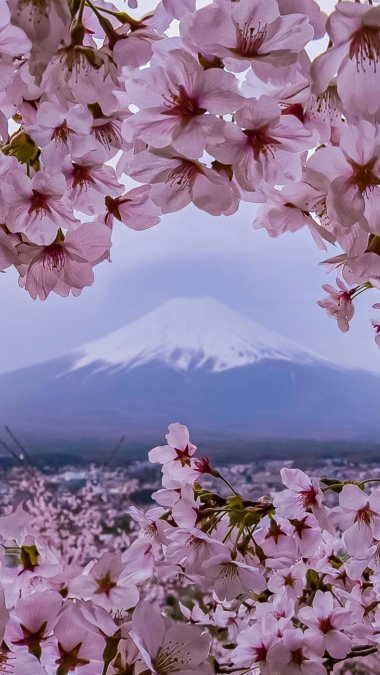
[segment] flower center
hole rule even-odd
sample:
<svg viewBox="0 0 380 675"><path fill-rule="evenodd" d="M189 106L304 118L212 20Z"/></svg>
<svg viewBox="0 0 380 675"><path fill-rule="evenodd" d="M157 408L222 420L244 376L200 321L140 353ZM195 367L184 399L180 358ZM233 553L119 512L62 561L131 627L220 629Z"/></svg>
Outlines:
<svg viewBox="0 0 380 675"><path fill-rule="evenodd" d="M69 651L65 650L59 642L58 644L58 649L60 654L60 658L56 660L57 667L56 675L67 675L71 671L75 671L77 666L81 666L88 665L90 661L79 657L79 653L82 646L81 642Z"/></svg>
<svg viewBox="0 0 380 675"><path fill-rule="evenodd" d="M177 85L177 93L170 90L169 92L169 96L165 95L163 96L164 104L167 109L163 114L168 115L176 115L185 118L190 118L195 116L204 114L207 109L200 108L197 100L194 98L188 95L183 85Z"/></svg>
<svg viewBox="0 0 380 675"><path fill-rule="evenodd" d="M284 577L284 585L289 587L293 588L294 586L295 579L292 576L290 572L288 575Z"/></svg>
<svg viewBox="0 0 380 675"><path fill-rule="evenodd" d="M154 672L158 675L164 675L171 673L189 669L188 662L190 655L189 651L183 651L184 644L176 641L169 640L166 644L158 650L157 654L155 659L152 659L152 664L154 667Z"/></svg>
<svg viewBox="0 0 380 675"><path fill-rule="evenodd" d="M59 126L55 128L51 138L51 140L55 140L67 144L68 138L71 133L73 133L72 130L67 127L67 124L65 119L64 122Z"/></svg>
<svg viewBox="0 0 380 675"><path fill-rule="evenodd" d="M367 68L372 68L375 73L377 70L377 66L380 56L380 31L378 27L364 26L353 35L351 42L349 54L350 59L356 58L357 71L362 70L362 72L366 72Z"/></svg>
<svg viewBox="0 0 380 675"><path fill-rule="evenodd" d="M334 630L334 627L332 623L331 618L330 616L326 617L323 617L319 619L319 628L322 633L325 634L329 633L332 630Z"/></svg>
<svg viewBox="0 0 380 675"><path fill-rule="evenodd" d="M52 270L54 269L58 272L62 271L65 264L65 256L63 248L60 244L53 244L44 248L45 250L43 260L43 267Z"/></svg>
<svg viewBox="0 0 380 675"><path fill-rule="evenodd" d="M0 653L0 673L2 673L9 674L14 672L14 666L8 661L16 659L16 656L11 654L11 652L8 653L2 650Z"/></svg>
<svg viewBox="0 0 380 675"><path fill-rule="evenodd" d="M375 515L373 511L371 511L370 505L368 501L367 503L363 508L358 511L355 520L355 522L362 523L366 525L367 526L369 526L371 522L371 518Z"/></svg>
<svg viewBox="0 0 380 675"><path fill-rule="evenodd" d="M166 183L171 187L176 186L175 191L177 193L184 191L190 192L193 186L196 177L200 170L193 162L182 162L169 173Z"/></svg>
<svg viewBox="0 0 380 675"><path fill-rule="evenodd" d="M310 107L310 114L312 118L315 118L317 114L320 114L324 120L334 121L339 117L342 106L337 90L336 83L329 85L327 89L322 93L311 98Z"/></svg>
<svg viewBox="0 0 380 675"><path fill-rule="evenodd" d="M45 633L47 626L46 620L37 631L33 632L21 624L20 626L23 633L23 638L16 641L12 641L12 644L21 646L27 646L29 653L33 654L36 658L40 659L42 653L41 642L46 640Z"/></svg>
<svg viewBox="0 0 380 675"><path fill-rule="evenodd" d="M301 646L300 648L291 651L291 663L293 663L298 666L301 666L308 660L303 653Z"/></svg>
<svg viewBox="0 0 380 675"><path fill-rule="evenodd" d="M379 177L376 176L373 171L377 158L372 158L367 164L363 165L356 164L355 162L350 162L353 169L352 182L357 185L361 193L364 193L369 187L370 191L374 186L379 185L380 181Z"/></svg>
<svg viewBox="0 0 380 675"><path fill-rule="evenodd" d="M174 461L179 461L182 467L186 466L190 466L191 458L190 459L188 444L184 450L182 450L175 448L176 455L177 455L174 459Z"/></svg>
<svg viewBox="0 0 380 675"><path fill-rule="evenodd" d="M92 168L91 166L82 166L73 162L73 188L80 186L81 188L86 187L86 189L89 183L95 184L95 180L92 177L90 172Z"/></svg>
<svg viewBox="0 0 380 675"><path fill-rule="evenodd" d="M31 198L29 211L27 212L30 214L35 213L42 217L45 212L52 213L48 203L48 196L43 194L38 191L33 189L32 192L33 193Z"/></svg>
<svg viewBox="0 0 380 675"><path fill-rule="evenodd" d="M238 23L236 27L237 39L236 48L230 50L244 57L251 58L257 55L266 38L267 32L267 24L261 25L260 21L257 26L252 26L252 19L249 20L241 27Z"/></svg>
<svg viewBox="0 0 380 675"><path fill-rule="evenodd" d="M95 594L101 594L105 593L108 597L110 592L110 591L117 586L117 584L111 580L109 573L107 573L104 577L98 578L96 580L97 585L98 583L98 588L96 589Z"/></svg>
<svg viewBox="0 0 380 675"><path fill-rule="evenodd" d="M272 517L269 529L269 530L265 536L265 540L272 538L275 542L277 546L277 544L280 537L281 536L287 535L285 533Z"/></svg>
<svg viewBox="0 0 380 675"><path fill-rule="evenodd" d="M266 660L267 652L267 648L262 644L258 647L253 649L254 657L254 662L258 663Z"/></svg>
<svg viewBox="0 0 380 675"><path fill-rule="evenodd" d="M122 142L122 136L117 122L110 121L106 121L103 125L93 125L91 132L94 135L95 139L108 149L111 147L120 147Z"/></svg>
<svg viewBox="0 0 380 675"><path fill-rule="evenodd" d="M311 486L306 490L300 491L300 496L302 503L302 504L305 509L310 508L315 505L317 505L316 492L316 491L313 485L309 485Z"/></svg>
<svg viewBox="0 0 380 675"><path fill-rule="evenodd" d="M279 145L279 141L275 140L267 134L267 128L256 130L251 130L247 129L243 131L244 135L248 138L248 143L253 150L255 160L257 161L260 157L262 154L266 160L269 156L274 158L275 154L275 145Z"/></svg>

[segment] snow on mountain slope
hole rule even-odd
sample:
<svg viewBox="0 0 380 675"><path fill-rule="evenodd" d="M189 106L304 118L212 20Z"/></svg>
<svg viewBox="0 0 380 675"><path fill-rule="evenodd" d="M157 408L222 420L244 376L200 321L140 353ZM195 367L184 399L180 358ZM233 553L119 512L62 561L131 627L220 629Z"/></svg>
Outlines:
<svg viewBox="0 0 380 675"><path fill-rule="evenodd" d="M97 370L119 367L132 369L154 361L163 363L176 370L185 371L205 367L210 371L215 373L251 364L264 359L284 360L301 364L328 363L325 359L245 317L212 298L179 298L171 300L141 318L110 334L93 342L88 343L73 354L78 358L71 370L75 370L94 364L98 365Z"/></svg>

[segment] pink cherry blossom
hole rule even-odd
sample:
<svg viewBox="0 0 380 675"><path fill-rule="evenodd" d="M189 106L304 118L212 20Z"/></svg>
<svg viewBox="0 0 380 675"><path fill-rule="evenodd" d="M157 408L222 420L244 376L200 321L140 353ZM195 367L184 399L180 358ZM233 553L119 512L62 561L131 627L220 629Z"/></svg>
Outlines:
<svg viewBox="0 0 380 675"><path fill-rule="evenodd" d="M164 620L158 611L148 603L142 602L138 606L133 616L133 628L132 637L139 649L148 668L156 675L169 675L173 673L186 673L195 671L201 675L212 672L206 660L208 654L210 642L209 636L196 626L187 626L173 625L166 628Z"/></svg>
<svg viewBox="0 0 380 675"><path fill-rule="evenodd" d="M182 209L191 202L200 209L214 215L220 215L231 207L232 199L232 192L227 182L215 171L208 168L200 162L188 159L169 147L165 149L140 152L132 159L130 176L138 181L152 184L151 196L154 203L160 207L163 213L170 213Z"/></svg>
<svg viewBox="0 0 380 675"><path fill-rule="evenodd" d="M283 484L287 487L287 489L275 495L274 503L278 514L292 518L303 517L307 510L318 510L321 506L323 496L318 479L311 479L302 471L298 469L292 469L284 468L280 471Z"/></svg>
<svg viewBox="0 0 380 675"><path fill-rule="evenodd" d="M365 112L372 114L377 112L379 108L378 93L378 66L380 51L380 16L378 7L372 7L368 4L344 2L337 3L335 10L327 22L327 28L333 45L323 54L316 59L312 67L311 74L314 85L314 90L318 93L325 90L332 77L337 73L338 92L345 108L352 114L359 114Z"/></svg>
<svg viewBox="0 0 380 675"><path fill-rule="evenodd" d="M300 609L299 614L301 621L306 624L309 628L305 633L305 637L310 641L317 653L324 654L326 650L333 658L340 659L344 658L351 652L351 639L343 633L343 629L347 629L352 619L351 612L338 605L334 607L334 599L330 592L324 593L318 590L315 596L312 607L305 607Z"/></svg>
<svg viewBox="0 0 380 675"><path fill-rule="evenodd" d="M122 561L125 566L120 575L120 584L123 584L125 580L129 583L138 584L152 577L155 567L154 547L152 543L141 538L133 541L129 547L122 555Z"/></svg>
<svg viewBox="0 0 380 675"><path fill-rule="evenodd" d="M230 555L222 553L211 558L203 563L202 568L207 580L211 582L214 590L219 600L224 601L229 601L241 594L239 593L252 591L259 594L265 587L265 582L264 578L260 572L245 564L235 560L231 560Z"/></svg>
<svg viewBox="0 0 380 675"><path fill-rule="evenodd" d="M267 657L270 668L270 672L280 673L282 675L326 675L326 671L323 665L321 654L317 655L313 648L312 642L307 640L299 628L285 630L281 641L274 645Z"/></svg>
<svg viewBox="0 0 380 675"><path fill-rule="evenodd" d="M91 672L95 675L101 675L103 668L102 654L106 643L102 637L94 635L92 631L86 630L83 626L83 622L80 607L71 603L67 604L54 630L54 633L57 640L57 645L56 654L53 656L56 669L60 667L62 672L66 672L69 667L69 672L73 672L80 675L90 675Z"/></svg>
<svg viewBox="0 0 380 675"><path fill-rule="evenodd" d="M7 268L13 265L17 266L19 263L19 256L17 246L20 243L17 235L13 235L5 230L6 229L0 227L0 272L2 272Z"/></svg>
<svg viewBox="0 0 380 675"><path fill-rule="evenodd" d="M286 566L291 562L295 562L297 558L297 546L290 523L286 520L276 516L271 518L267 527L261 529L257 532L256 539L257 543L261 546L264 552L267 557L276 559L280 558Z"/></svg>
<svg viewBox="0 0 380 675"><path fill-rule="evenodd" d="M344 486L339 496L339 502L342 512L341 520L344 524L345 528L343 539L349 554L358 557L363 557L374 539L380 540L380 491L374 491L369 496L356 485L349 484Z"/></svg>
<svg viewBox="0 0 380 675"><path fill-rule="evenodd" d="M338 289L326 284L322 287L329 295L322 300L317 301L319 306L327 310L328 315L336 319L337 320L339 329L343 332L347 332L349 329L349 321L354 317L355 309L352 299L352 295L355 289L348 289L342 281L338 277L336 281Z"/></svg>
<svg viewBox="0 0 380 675"><path fill-rule="evenodd" d="M236 78L231 74L217 68L204 70L195 58L183 51L175 50L170 52L164 66L154 66L141 72L138 77L133 78L129 85L129 92L140 111L128 119L123 127L123 135L129 143L135 136L154 147L163 148L171 143L180 154L195 159L200 158L208 142L222 143L223 139L223 124L216 116L234 112L242 101L242 97L238 94Z"/></svg>
<svg viewBox="0 0 380 675"><path fill-rule="evenodd" d="M294 528L294 538L300 553L303 558L308 558L314 555L323 539L318 522L314 515L308 514L299 519L290 519L290 523Z"/></svg>
<svg viewBox="0 0 380 675"><path fill-rule="evenodd" d="M66 191L66 179L61 173L53 176L43 171L39 171L30 179L20 171L11 173L11 183L4 182L1 189L2 194L9 207L6 220L6 225L11 232L22 232L33 242L44 246L52 243L56 239L58 228L73 229L79 226L79 221L74 217L72 207L67 197L64 196Z"/></svg>
<svg viewBox="0 0 380 675"><path fill-rule="evenodd" d="M139 593L137 587L127 579L121 580L121 576L126 564L122 562L120 554L105 553L86 574L72 579L70 586L70 591L72 595L86 600L91 599L93 603L102 607L108 610L115 609L122 609L126 610L136 606L139 598Z"/></svg>
<svg viewBox="0 0 380 675"><path fill-rule="evenodd" d="M31 654L40 659L42 652L43 645L52 633L59 619L59 614L63 601L58 592L46 590L20 599L17 603L15 609L15 615L8 624L6 631L6 640L12 647L12 649L21 648L27 649Z"/></svg>
<svg viewBox="0 0 380 675"><path fill-rule="evenodd" d="M226 123L224 130L225 142L218 146L208 145L208 151L219 161L225 164L232 164L237 181L242 188L249 191L255 191L262 181L271 184L283 184L301 180L302 174L302 166L300 153L312 147L314 142L312 133L304 128L301 122L292 115L282 119L280 109L274 101L268 96L262 96L257 100L253 98L246 101L245 106L234 115L237 124Z"/></svg>
<svg viewBox="0 0 380 675"><path fill-rule="evenodd" d="M151 544L158 544L162 543L165 528L167 528L168 524L160 518L165 514L165 510L161 507L150 509L146 512L140 511L134 506L131 506L128 511L130 515L139 525L139 537L148 539Z"/></svg>
<svg viewBox="0 0 380 675"><path fill-rule="evenodd" d="M237 646L233 653L232 659L235 664L244 668L259 666L261 675L270 675L271 671L267 659L271 649L278 641L278 639L275 633L273 623L266 621L262 627L253 626L247 629L241 631L237 637Z"/></svg>
<svg viewBox="0 0 380 675"><path fill-rule="evenodd" d="M91 286L94 280L93 266L107 255L111 246L110 230L102 224L92 223L85 223L76 230L67 233L65 237L59 235L55 241L47 246L37 246L33 244L22 244L18 247L19 259L21 264L20 271L21 276L20 283L34 299L39 298L44 301L52 291L63 296L69 295L70 290L74 293L79 292L86 286Z"/></svg>
<svg viewBox="0 0 380 675"><path fill-rule="evenodd" d="M189 529L178 527L167 533L167 536L170 542L166 551L166 558L173 564L181 564L183 568L197 574L204 574L203 565L213 559L221 555L227 559L228 555L226 551L226 547L219 541L213 538L196 528ZM214 564L218 565L218 562Z"/></svg>
<svg viewBox="0 0 380 675"><path fill-rule="evenodd" d="M110 166L104 164L106 157L104 150L94 150L76 158L73 162L68 159L64 161L63 168L63 172L67 181L69 192L69 196L72 201L75 208L80 211L89 215L93 215L101 210L104 206L104 200L106 195L117 197L122 194L123 188L119 183L116 178L114 169Z"/></svg>
<svg viewBox="0 0 380 675"><path fill-rule="evenodd" d="M32 53L32 72L40 78L45 66L58 47L61 41L67 34L70 24L70 15L69 8L59 0L48 0L42 3L36 3L32 0L7 0L11 14L12 22L21 28L26 34L31 41L33 46Z"/></svg>
<svg viewBox="0 0 380 675"><path fill-rule="evenodd" d="M334 243L336 237L317 222L310 211L319 212L326 197L323 192L303 182L285 186L281 191L274 191L264 204L259 207L253 226L256 229L266 228L269 236L275 238L286 232L294 233L306 225L319 249L327 249L324 240Z"/></svg>
<svg viewBox="0 0 380 675"><path fill-rule="evenodd" d="M107 213L105 217L105 223L112 226L113 217L122 222L131 229L138 231L144 230L154 226L160 222L161 209L151 200L151 190L150 186L142 186L133 189L126 193L122 196L114 199L110 197L105 197L105 202L107 209Z"/></svg>
<svg viewBox="0 0 380 675"><path fill-rule="evenodd" d="M328 191L326 203L328 216L332 222L337 222L340 226L349 227L358 222L367 231L372 231L376 233L380 207L380 183L377 150L380 140L380 128L364 120L345 130L341 138L340 147L324 148L318 151L309 159L308 167L315 171L322 173L330 179L331 183Z"/></svg>
<svg viewBox="0 0 380 675"><path fill-rule="evenodd" d="M71 107L53 102L46 101L41 103L36 113L35 124L27 127L27 131L42 148L42 157L45 167L53 173L60 173L62 162L68 153L78 158L96 148L96 142L90 135L93 119L89 110L82 105L78 104Z"/></svg>
<svg viewBox="0 0 380 675"><path fill-rule="evenodd" d="M238 72L243 71L251 64L254 69L256 59L260 61L264 60L277 67L282 67L297 61L298 54L313 35L313 30L305 15L295 14L280 16L278 5L274 0L269 0L264 4L258 0L241 0L230 13L226 5L206 7L195 14L186 17L182 34L191 38L198 48L206 54L213 54L223 59L228 69Z"/></svg>
<svg viewBox="0 0 380 675"><path fill-rule="evenodd" d="M117 29L117 40L112 52L112 56L114 60L119 67L128 66L132 68L136 68L145 64L152 58L152 49L155 43L163 38L163 34L170 22L170 16L166 11L163 5L159 5L156 11L149 13L140 20L131 25L128 22Z"/></svg>
<svg viewBox="0 0 380 675"><path fill-rule="evenodd" d="M303 563L298 563L290 567L285 567L273 573L273 574L268 581L268 587L271 592L278 594L284 590L288 598L296 599L302 592L306 571L307 569Z"/></svg>
<svg viewBox="0 0 380 675"><path fill-rule="evenodd" d="M163 464L174 461L183 464L189 464L191 456L196 452L197 448L190 442L190 438L188 428L184 425L177 423L169 424L169 432L165 437L167 441L167 446L158 446L149 452L149 461L153 462L159 462Z"/></svg>

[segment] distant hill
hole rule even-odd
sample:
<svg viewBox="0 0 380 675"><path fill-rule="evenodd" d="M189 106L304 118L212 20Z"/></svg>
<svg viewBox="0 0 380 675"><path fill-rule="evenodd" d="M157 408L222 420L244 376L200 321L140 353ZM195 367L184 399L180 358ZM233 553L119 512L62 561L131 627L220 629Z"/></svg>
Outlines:
<svg viewBox="0 0 380 675"><path fill-rule="evenodd" d="M125 432L128 439L141 440L155 438L160 442L168 424L173 421L186 422L199 437L214 439L224 437L255 438L299 438L332 439L378 438L380 430L380 376L369 372L341 367L263 327L211 298L179 298L168 302L140 319L63 357L0 376L0 424L8 424L18 431L41 438L84 439L110 438Z"/></svg>

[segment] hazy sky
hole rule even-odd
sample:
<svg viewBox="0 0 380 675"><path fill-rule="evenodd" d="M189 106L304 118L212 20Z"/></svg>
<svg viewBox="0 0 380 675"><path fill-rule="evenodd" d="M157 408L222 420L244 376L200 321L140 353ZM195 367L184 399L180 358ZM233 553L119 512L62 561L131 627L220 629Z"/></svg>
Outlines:
<svg viewBox="0 0 380 675"><path fill-rule="evenodd" d="M0 372L17 368L60 355L125 324L172 297L211 295L266 326L339 362L380 370L380 352L374 344L371 324L371 305L377 298L369 293L360 297L356 316L349 334L341 335L336 326L315 303L322 296L321 283L334 282L334 276L326 277L324 268L317 264L323 259L307 231L273 240L263 231L253 231L251 226L256 206L246 204L232 217L213 218L191 206L175 215L164 216L160 225L148 231L136 233L118 223L115 230L112 264L104 263L96 268L95 286L84 290L80 298L60 298L52 294L46 302L34 301L17 286L17 274L10 271L0 277ZM147 9L153 4L147 0L139 5ZM320 2L321 7L331 6L332 2Z"/></svg>

